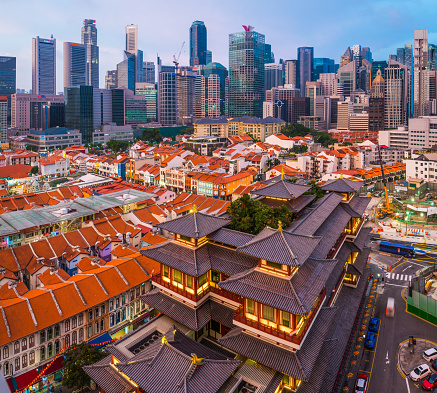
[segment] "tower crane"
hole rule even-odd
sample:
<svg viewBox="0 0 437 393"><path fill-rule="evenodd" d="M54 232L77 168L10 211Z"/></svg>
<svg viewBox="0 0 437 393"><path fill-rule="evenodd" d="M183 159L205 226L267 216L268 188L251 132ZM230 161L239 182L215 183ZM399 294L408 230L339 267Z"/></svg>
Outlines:
<svg viewBox="0 0 437 393"><path fill-rule="evenodd" d="M389 198L386 184L386 180L384 172L382 159L380 150L380 146L378 142L377 148L378 146L378 151L379 159L382 175L383 183L385 198L385 207L381 208L381 209L378 213L378 218L381 219L391 215L393 212L390 206Z"/></svg>
<svg viewBox="0 0 437 393"><path fill-rule="evenodd" d="M185 41L184 41L181 46L179 53L178 54L176 58L176 54L174 55L173 56L173 60L174 58L173 63L174 63L176 68L178 68L179 63L179 59L181 55L181 53L185 43Z"/></svg>

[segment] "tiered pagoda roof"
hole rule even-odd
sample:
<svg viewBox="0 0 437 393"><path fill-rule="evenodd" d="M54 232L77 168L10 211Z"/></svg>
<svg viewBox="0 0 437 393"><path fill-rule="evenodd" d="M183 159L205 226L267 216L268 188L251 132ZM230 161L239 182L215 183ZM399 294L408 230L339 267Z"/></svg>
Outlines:
<svg viewBox="0 0 437 393"><path fill-rule="evenodd" d="M346 193L356 192L363 186L364 182L360 181L354 181L346 179L341 177L341 178L330 180L323 185L321 187L323 191L339 192Z"/></svg>

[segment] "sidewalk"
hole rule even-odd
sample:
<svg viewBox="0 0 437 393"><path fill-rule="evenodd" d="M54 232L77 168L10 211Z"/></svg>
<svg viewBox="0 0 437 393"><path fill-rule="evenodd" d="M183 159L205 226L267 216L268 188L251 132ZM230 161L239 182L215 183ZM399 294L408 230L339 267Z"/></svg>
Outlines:
<svg viewBox="0 0 437 393"><path fill-rule="evenodd" d="M420 365L425 363L431 366L431 364L425 360L422 356L424 351L430 348L437 347L437 344L431 341L420 338L416 338L416 345L409 348L409 340L405 340L405 341L401 343L398 352L398 365L403 374L407 377L414 368ZM414 347L414 353L412 352Z"/></svg>

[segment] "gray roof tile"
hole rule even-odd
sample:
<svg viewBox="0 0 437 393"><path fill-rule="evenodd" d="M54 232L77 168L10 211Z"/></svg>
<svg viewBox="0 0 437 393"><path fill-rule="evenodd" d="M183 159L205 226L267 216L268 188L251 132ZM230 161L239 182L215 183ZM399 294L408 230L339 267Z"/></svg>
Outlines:
<svg viewBox="0 0 437 393"><path fill-rule="evenodd" d="M215 241L236 247L242 246L251 240L254 236L254 235L234 230L227 228L221 228L207 236L208 238Z"/></svg>
<svg viewBox="0 0 437 393"><path fill-rule="evenodd" d="M255 195L266 196L288 199L295 199L302 195L306 192L312 188L309 186L292 183L288 181L282 180L277 181L279 182L271 183L265 187L250 192Z"/></svg>
<svg viewBox="0 0 437 393"><path fill-rule="evenodd" d="M357 191L363 186L364 182L360 181L354 181L343 178L339 178L337 179L329 180L321 187L323 191L346 192L355 192Z"/></svg>
<svg viewBox="0 0 437 393"><path fill-rule="evenodd" d="M316 197L316 195L302 195L297 198L287 201L280 200L269 198L263 198L259 199L260 202L266 205L273 207L278 207L284 205L288 211L294 213L298 213L313 201Z"/></svg>
<svg viewBox="0 0 437 393"><path fill-rule="evenodd" d="M197 212L195 213L191 213L175 219L157 224L158 227L164 230L193 238L201 238L208 235L217 230L229 224L230 220Z"/></svg>
<svg viewBox="0 0 437 393"><path fill-rule="evenodd" d="M238 250L255 257L282 264L292 266L301 266L311 254L320 241L320 237L311 237L273 229L267 227L245 245L238 248Z"/></svg>

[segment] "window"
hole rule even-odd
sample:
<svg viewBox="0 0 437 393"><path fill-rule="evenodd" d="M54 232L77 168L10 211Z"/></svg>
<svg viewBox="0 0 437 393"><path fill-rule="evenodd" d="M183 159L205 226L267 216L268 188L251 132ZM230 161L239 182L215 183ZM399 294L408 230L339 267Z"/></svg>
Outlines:
<svg viewBox="0 0 437 393"><path fill-rule="evenodd" d="M91 324L88 328L88 336L89 338L92 337L93 333L93 328Z"/></svg>
<svg viewBox="0 0 437 393"><path fill-rule="evenodd" d="M57 340L55 342L55 354L58 354L60 351L60 342L61 341Z"/></svg>
<svg viewBox="0 0 437 393"><path fill-rule="evenodd" d="M193 287L193 277L187 275L186 278L186 285L187 287L192 289Z"/></svg>
<svg viewBox="0 0 437 393"><path fill-rule="evenodd" d="M290 327L290 314L287 312L282 311L282 325L288 327Z"/></svg>
<svg viewBox="0 0 437 393"><path fill-rule="evenodd" d="M35 360L35 352L33 351L29 353L29 364L34 364Z"/></svg>
<svg viewBox="0 0 437 393"><path fill-rule="evenodd" d="M138 286L135 291L136 293L136 297L139 297L140 295L140 289Z"/></svg>
<svg viewBox="0 0 437 393"><path fill-rule="evenodd" d="M40 348L40 360L45 360L46 356L46 353L45 346L44 346Z"/></svg>
<svg viewBox="0 0 437 393"><path fill-rule="evenodd" d="M72 329L76 328L77 324L77 317L75 316L73 317L72 317L71 321L71 325Z"/></svg>
<svg viewBox="0 0 437 393"><path fill-rule="evenodd" d="M253 300L247 299L247 311L249 314L256 315L255 304L255 302Z"/></svg>
<svg viewBox="0 0 437 393"><path fill-rule="evenodd" d="M47 328L47 341L51 340L53 337L53 328L49 328L48 330Z"/></svg>
<svg viewBox="0 0 437 393"><path fill-rule="evenodd" d="M24 354L22 357L22 368L28 367L27 366L27 354Z"/></svg>
<svg viewBox="0 0 437 393"><path fill-rule="evenodd" d="M100 331L103 331L105 327L104 320L103 318L100 322Z"/></svg>
<svg viewBox="0 0 437 393"><path fill-rule="evenodd" d="M87 313L89 313L88 319L90 322L93 318L93 311L91 310Z"/></svg>
<svg viewBox="0 0 437 393"><path fill-rule="evenodd" d="M27 350L27 339L25 338L23 340L22 338L21 348L22 346L22 351Z"/></svg>
<svg viewBox="0 0 437 393"><path fill-rule="evenodd" d="M65 332L68 332L70 329L70 320L66 320L64 323L64 328Z"/></svg>
<svg viewBox="0 0 437 393"><path fill-rule="evenodd" d="M169 267L165 265L164 264L163 271L164 277L168 277L167 278L169 277Z"/></svg>
<svg viewBox="0 0 437 393"><path fill-rule="evenodd" d="M182 235L179 235L180 239L188 242L192 242L192 241L191 237L186 236Z"/></svg>
<svg viewBox="0 0 437 393"><path fill-rule="evenodd" d="M173 273L174 275L174 281L179 282L177 283L182 283L182 275L181 271L174 269Z"/></svg>
<svg viewBox="0 0 437 393"><path fill-rule="evenodd" d="M82 313L80 314L79 315L78 320L78 324L79 326L83 324L83 313Z"/></svg>
<svg viewBox="0 0 437 393"><path fill-rule="evenodd" d="M19 357L15 359L15 369L16 371L20 370L20 359Z"/></svg>
<svg viewBox="0 0 437 393"><path fill-rule="evenodd" d="M45 338L45 331L41 331L40 334L40 343L44 343L46 341Z"/></svg>
<svg viewBox="0 0 437 393"><path fill-rule="evenodd" d="M105 309L105 304L101 305L101 315L103 316L104 315L106 310Z"/></svg>
<svg viewBox="0 0 437 393"><path fill-rule="evenodd" d="M55 325L54 330L54 337L58 337L60 334L60 327L59 325Z"/></svg>
<svg viewBox="0 0 437 393"><path fill-rule="evenodd" d="M96 307L94 313L94 318L100 317L99 316L99 309L100 308Z"/></svg>
<svg viewBox="0 0 437 393"><path fill-rule="evenodd" d="M211 320L211 330L216 331L214 332L220 333L220 323L219 323L215 321Z"/></svg>
<svg viewBox="0 0 437 393"><path fill-rule="evenodd" d="M266 261L267 266L277 269L282 269L282 265L281 264L269 261Z"/></svg>
<svg viewBox="0 0 437 393"><path fill-rule="evenodd" d="M94 330L96 334L99 332L99 321L96 321L95 324Z"/></svg>
<svg viewBox="0 0 437 393"><path fill-rule="evenodd" d="M141 288L141 293L143 296L146 292L146 288L145 283L142 283Z"/></svg>
<svg viewBox="0 0 437 393"><path fill-rule="evenodd" d="M18 341L17 340L14 344L14 354L16 354L20 352L20 342Z"/></svg>
<svg viewBox="0 0 437 393"><path fill-rule="evenodd" d="M124 294L123 293L121 297L122 301L121 299L121 303L123 306L126 302L126 295Z"/></svg>
<svg viewBox="0 0 437 393"><path fill-rule="evenodd" d="M273 307L262 305L262 318L270 321L274 321L274 311Z"/></svg>
<svg viewBox="0 0 437 393"><path fill-rule="evenodd" d="M219 283L220 281L220 273L213 271L211 273L211 280L216 283Z"/></svg>
<svg viewBox="0 0 437 393"><path fill-rule="evenodd" d="M114 308L114 301L112 300L110 300L109 305L109 309L111 312Z"/></svg>
<svg viewBox="0 0 437 393"><path fill-rule="evenodd" d="M206 283L207 281L207 273L205 273L199 277L198 278L198 287L200 287Z"/></svg>
<svg viewBox="0 0 437 393"><path fill-rule="evenodd" d="M77 331L73 331L72 336L72 345L78 344L77 343Z"/></svg>
<svg viewBox="0 0 437 393"><path fill-rule="evenodd" d="M67 334L64 339L65 345L66 348L70 346L70 336L71 335Z"/></svg>
<svg viewBox="0 0 437 393"><path fill-rule="evenodd" d="M52 357L53 355L53 344L51 343L49 343L47 347L47 352L48 358Z"/></svg>
<svg viewBox="0 0 437 393"><path fill-rule="evenodd" d="M298 315L296 315L296 327L298 325L302 318L302 316Z"/></svg>
<svg viewBox="0 0 437 393"><path fill-rule="evenodd" d="M6 346L3 349L3 358L5 359L9 357L9 348L10 347Z"/></svg>
<svg viewBox="0 0 437 393"><path fill-rule="evenodd" d="M114 326L115 320L115 315L113 312L110 316L110 327Z"/></svg>
<svg viewBox="0 0 437 393"><path fill-rule="evenodd" d="M3 367L4 376L7 376L9 373L9 366L8 362L6 362Z"/></svg>

